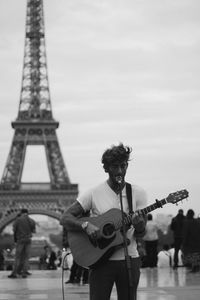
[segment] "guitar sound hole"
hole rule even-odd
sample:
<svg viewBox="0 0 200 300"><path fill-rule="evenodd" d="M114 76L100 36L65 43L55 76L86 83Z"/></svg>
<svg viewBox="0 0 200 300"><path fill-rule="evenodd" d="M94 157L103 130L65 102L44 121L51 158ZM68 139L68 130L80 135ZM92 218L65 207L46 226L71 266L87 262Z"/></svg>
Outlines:
<svg viewBox="0 0 200 300"><path fill-rule="evenodd" d="M107 224L103 226L103 231L102 231L104 238L111 238L115 232L115 228L113 224L111 223L107 223Z"/></svg>

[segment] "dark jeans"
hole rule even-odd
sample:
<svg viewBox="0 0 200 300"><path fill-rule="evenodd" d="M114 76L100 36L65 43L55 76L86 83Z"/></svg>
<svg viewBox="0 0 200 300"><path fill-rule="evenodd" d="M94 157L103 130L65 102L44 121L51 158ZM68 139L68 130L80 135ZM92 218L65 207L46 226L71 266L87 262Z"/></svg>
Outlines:
<svg viewBox="0 0 200 300"><path fill-rule="evenodd" d="M89 282L90 284L90 300L109 300L111 295L112 289L115 282L118 296L118 300L130 300L129 290L129 281L127 269L126 261L122 260L120 261L108 261L100 266L96 268L90 270ZM131 258L132 277L133 291L133 296L131 300L136 300L137 287L139 282L141 261L139 257L137 258Z"/></svg>
<svg viewBox="0 0 200 300"><path fill-rule="evenodd" d="M152 241L145 241L145 245L147 260L147 267L156 267L157 265L157 250L158 240L154 240Z"/></svg>
<svg viewBox="0 0 200 300"><path fill-rule="evenodd" d="M174 259L173 257L174 262L174 266L177 267L178 265L179 260L178 258L178 254L181 248L182 244L182 238L180 237L175 237L174 240Z"/></svg>
<svg viewBox="0 0 200 300"><path fill-rule="evenodd" d="M29 260L29 256L31 245L31 239L27 239L27 240L18 241L16 245L16 249L14 266L13 271L12 273L15 275L22 272L22 274L26 275L27 270L28 272Z"/></svg>
<svg viewBox="0 0 200 300"><path fill-rule="evenodd" d="M83 282L83 283L87 283L88 281L88 269L86 269L82 267L77 264L76 263L74 260L71 268L70 279L69 277L70 281L78 283L81 281L81 277Z"/></svg>

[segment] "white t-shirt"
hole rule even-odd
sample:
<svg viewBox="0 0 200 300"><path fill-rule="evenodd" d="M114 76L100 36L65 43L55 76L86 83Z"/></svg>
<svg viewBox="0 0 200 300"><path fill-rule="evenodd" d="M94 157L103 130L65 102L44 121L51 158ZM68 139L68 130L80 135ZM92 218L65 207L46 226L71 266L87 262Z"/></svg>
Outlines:
<svg viewBox="0 0 200 300"><path fill-rule="evenodd" d="M170 251L167 251L163 250L158 253L158 258L157 267L162 268L166 267L170 267L171 265L172 259L172 255L171 257Z"/></svg>
<svg viewBox="0 0 200 300"><path fill-rule="evenodd" d="M81 205L85 211L90 211L92 216L96 216L101 215L111 209L116 208L120 209L120 196L115 193L110 187L106 181L103 183L81 195L77 200ZM141 188L135 185L132 185L132 195L133 211L146 207L147 203L147 197L145 191ZM132 225L127 232L127 238L130 239L130 243L128 246L128 252L131 257L138 257L137 245L134 236L133 237L134 229ZM122 260L125 258L124 251L123 247L116 250L110 258L110 260ZM124 187L122 191L122 198L123 208L124 212L129 213L128 201L126 195L126 187Z"/></svg>
<svg viewBox="0 0 200 300"><path fill-rule="evenodd" d="M151 241L158 240L158 235L157 230L158 232L158 227L156 223L157 222L152 221L154 220L149 220L148 222L147 220L146 228L146 232L144 237L142 238L146 241Z"/></svg>

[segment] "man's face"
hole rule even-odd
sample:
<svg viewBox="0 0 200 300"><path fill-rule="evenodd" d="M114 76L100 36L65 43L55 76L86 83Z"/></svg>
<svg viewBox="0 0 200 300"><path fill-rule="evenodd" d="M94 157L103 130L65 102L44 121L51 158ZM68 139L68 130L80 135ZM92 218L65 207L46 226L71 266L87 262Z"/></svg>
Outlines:
<svg viewBox="0 0 200 300"><path fill-rule="evenodd" d="M123 182L125 181L125 177L128 165L128 162L126 161L123 161L119 162L115 162L113 163L108 167L108 171L109 177L114 184L119 183L119 179L122 183Z"/></svg>

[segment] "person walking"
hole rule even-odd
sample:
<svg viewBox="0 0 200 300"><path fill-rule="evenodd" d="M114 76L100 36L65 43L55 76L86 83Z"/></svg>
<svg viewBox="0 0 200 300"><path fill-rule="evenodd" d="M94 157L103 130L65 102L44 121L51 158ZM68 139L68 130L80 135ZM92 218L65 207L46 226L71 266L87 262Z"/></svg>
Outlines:
<svg viewBox="0 0 200 300"><path fill-rule="evenodd" d="M194 211L191 209L189 209L186 215L186 218L183 225L183 245L182 243L183 251L183 259L185 266L189 268L191 273L195 273L199 271L200 269L200 221L198 218L194 218Z"/></svg>
<svg viewBox="0 0 200 300"><path fill-rule="evenodd" d="M31 218L29 217L27 209L23 208L15 221L13 225L14 241L16 244L16 248L14 265L12 273L7 277L10 278L17 278L19 274L24 278L25 278L30 274L28 271L29 261L29 257L31 245L31 241L32 235L36 230L36 225L35 221Z"/></svg>
<svg viewBox="0 0 200 300"><path fill-rule="evenodd" d="M83 285L88 283L88 269L84 268L76 263L74 259L70 270L70 274L69 279L64 283L67 284L72 284L77 283L75 284L80 284L82 280Z"/></svg>
<svg viewBox="0 0 200 300"><path fill-rule="evenodd" d="M51 250L48 263L47 265L47 269L50 270L55 270L57 269L56 262L57 258L56 253L54 250Z"/></svg>
<svg viewBox="0 0 200 300"><path fill-rule="evenodd" d="M79 196L77 200L64 213L61 219L61 224L66 227L67 231L75 232L80 231L84 234L88 235L89 239L95 243L101 238L101 234L99 226L95 225L89 221L83 221L79 219L82 215L89 211L93 217L97 217L107 212L112 208L116 208L120 210L120 195L122 195L123 209L124 213L129 213L128 197L126 191L127 184L125 178L130 158L131 148L120 143L117 147L114 145L104 151L101 161L104 169L108 176L107 180L83 194ZM129 278L127 270L125 247L121 246L114 248L110 257L102 262L90 268L89 280L90 300L106 300L110 299L111 294L114 283L116 285L118 300L136 300L138 283L139 283L141 261L137 249L136 237L143 236L145 232L146 218L139 214L137 211L147 206L147 199L145 191L140 187L134 184L131 187L132 204L134 213L131 218L132 224L127 228L126 237L129 241L127 249L130 260L130 272L132 276L132 282L131 280L133 295L130 299L130 291Z"/></svg>
<svg viewBox="0 0 200 300"><path fill-rule="evenodd" d="M170 229L173 231L174 243L174 250L173 263L173 267L175 270L178 266L179 262L179 251L181 251L181 248L183 240L183 225L185 218L184 213L182 209L180 209L179 208L178 213L172 220L170 225Z"/></svg>
<svg viewBox="0 0 200 300"><path fill-rule="evenodd" d="M147 217L146 232L143 238L144 242L145 242L146 258L146 267L148 267L152 268L157 267L157 259L158 249L157 251L158 243L158 227L156 223L153 219L153 218L152 214L148 214Z"/></svg>
<svg viewBox="0 0 200 300"><path fill-rule="evenodd" d="M4 270L5 264L4 249L0 248L0 270Z"/></svg>
<svg viewBox="0 0 200 300"><path fill-rule="evenodd" d="M45 245L43 248L42 252L39 259L39 269L42 270L47 270L48 262L49 262L50 250L48 245Z"/></svg>

